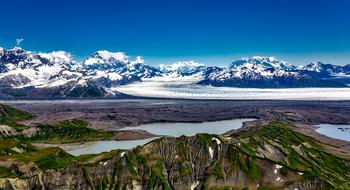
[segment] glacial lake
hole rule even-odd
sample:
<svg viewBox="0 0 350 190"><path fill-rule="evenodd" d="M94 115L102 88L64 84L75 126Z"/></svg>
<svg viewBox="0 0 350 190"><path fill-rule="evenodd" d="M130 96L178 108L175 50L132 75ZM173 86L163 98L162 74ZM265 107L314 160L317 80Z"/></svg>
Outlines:
<svg viewBox="0 0 350 190"><path fill-rule="evenodd" d="M134 127L128 127L120 129L122 130L144 130L149 132L153 134L166 136L179 137L183 135L188 136L193 136L199 133L218 134L222 134L229 131L233 129L237 129L241 127L243 122L248 121L252 121L255 119L234 119L232 120L226 120L209 122L195 123L154 123L141 125Z"/></svg>
<svg viewBox="0 0 350 190"><path fill-rule="evenodd" d="M242 127L243 122L248 121L252 121L256 119L233 119L231 120L227 120L210 122L194 123L156 123L140 125L140 126L122 128L121 130L133 130L138 129L145 130L149 132L157 135L178 137L184 135L188 136L192 136L198 133L221 134L229 131L233 129L238 129ZM79 146L65 147L61 147L69 153L73 155L91 154L95 154L116 149L130 149L140 145L143 145L157 138L156 136L155 138L151 138L139 140L135 140L115 141L116 140L90 142Z"/></svg>
<svg viewBox="0 0 350 190"><path fill-rule="evenodd" d="M325 124L319 124L321 125L317 125L318 129L315 131L326 136L337 139L341 140L350 141L350 125L343 125Z"/></svg>
<svg viewBox="0 0 350 190"><path fill-rule="evenodd" d="M116 141L115 140L101 141L90 142L80 146L77 146L77 148L67 148L70 150L66 150L68 153L76 156L84 154L96 154L117 149L130 149L140 145L143 145L157 138L158 137L153 137L155 138L150 138L138 140L134 140ZM64 149L66 148L60 147Z"/></svg>

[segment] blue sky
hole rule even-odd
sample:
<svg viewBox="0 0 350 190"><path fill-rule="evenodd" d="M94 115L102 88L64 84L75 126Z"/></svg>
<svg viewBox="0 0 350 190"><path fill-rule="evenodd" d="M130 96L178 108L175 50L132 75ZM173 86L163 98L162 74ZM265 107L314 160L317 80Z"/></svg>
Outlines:
<svg viewBox="0 0 350 190"><path fill-rule="evenodd" d="M78 59L82 59L97 50L104 49L111 51L122 51L132 56L142 55L148 64L155 65L162 63L169 64L176 61L192 59L206 64L217 65L225 65L238 58L258 55L275 56L294 64L305 64L311 61L321 61L339 64L350 64L350 1L344 0L212 0L87 0L5 0L1 2L0 46L8 48L14 46L17 38L23 38L22 47L34 51L44 51L63 50L71 52Z"/></svg>

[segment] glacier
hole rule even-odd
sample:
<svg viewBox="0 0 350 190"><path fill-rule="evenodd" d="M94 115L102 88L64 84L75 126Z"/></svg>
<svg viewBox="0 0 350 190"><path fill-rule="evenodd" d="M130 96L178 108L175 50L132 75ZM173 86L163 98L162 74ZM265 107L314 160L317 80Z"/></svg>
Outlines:
<svg viewBox="0 0 350 190"><path fill-rule="evenodd" d="M158 98L196 99L215 99L238 100L350 100L350 88L275 88L271 89L226 87L218 87L198 85L192 80L172 81L170 80L165 81L157 80L148 80L146 81L120 86L112 89L112 90L135 96Z"/></svg>

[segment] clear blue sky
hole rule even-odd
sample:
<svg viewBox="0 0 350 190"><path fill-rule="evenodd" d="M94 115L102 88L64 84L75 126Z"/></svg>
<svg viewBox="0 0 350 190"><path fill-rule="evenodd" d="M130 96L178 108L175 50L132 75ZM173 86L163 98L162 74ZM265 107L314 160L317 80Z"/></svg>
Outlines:
<svg viewBox="0 0 350 190"><path fill-rule="evenodd" d="M82 59L97 50L104 49L112 51L122 51L132 56L142 55L148 64L171 63L178 60L188 60L193 59L199 62L216 65L224 65L242 56L262 55L275 56L295 64L305 64L310 61L322 61L340 64L350 64L350 1L345 0L210 0L65 0L5 0L1 2L0 46L8 48L14 46L16 38L23 38L22 47L34 51L44 51L63 50L71 52L78 59Z"/></svg>

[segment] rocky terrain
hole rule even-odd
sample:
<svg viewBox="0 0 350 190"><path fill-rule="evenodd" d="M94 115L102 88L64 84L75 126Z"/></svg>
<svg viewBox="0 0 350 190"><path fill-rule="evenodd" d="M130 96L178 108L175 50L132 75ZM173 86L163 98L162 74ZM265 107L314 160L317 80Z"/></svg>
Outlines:
<svg viewBox="0 0 350 190"><path fill-rule="evenodd" d="M178 138L166 137L155 140L143 146L130 150L119 150L93 155L72 156L58 148L40 148L33 146L31 142L53 142L63 138L66 142L73 142L77 139L89 140L101 135L107 138L114 138L112 133L89 129L79 120L63 121L55 124L37 125L42 134L35 137L2 135L0 146L0 187L7 189L292 189L350 189L350 143L325 137L314 132L313 128L309 124L321 123L327 120L331 123L350 123L348 115L349 102L332 102L252 101L231 101L217 103L221 101L180 101L170 102L166 100L146 100L148 101L117 102L123 106L124 111L131 107L139 113L146 109L148 114L143 115L137 120L144 122L156 122L149 119L154 117L155 110L163 109L163 121L174 119L186 121L185 115L193 116L193 120L203 121L206 114L205 106L218 108L218 112L212 113L212 119L240 117L258 113L259 120L247 123L239 130L229 132L223 135L199 134L190 138L183 136ZM11 127L18 131L23 131L28 125L19 124L15 121L31 119L34 115L6 106L1 106L0 124ZM28 107L35 104L21 104L16 104L16 107ZM180 114L175 117L170 117L172 111ZM41 111L45 109L49 111L54 108L47 105ZM105 105L100 103L97 109L101 109ZM242 115L243 105L247 106ZM234 111L224 115L229 109ZM199 117L201 112L204 117Z"/></svg>
<svg viewBox="0 0 350 190"><path fill-rule="evenodd" d="M350 101L288 101L282 100L278 101L274 100L186 100L164 99L129 99L119 100L112 99L108 100L82 100L32 101L6 101L6 104L10 105L18 109L33 113L37 116L33 119L22 122L27 125L40 124L44 124L74 119L80 119L88 122L92 128L107 130L112 130L128 126L134 126L147 123L162 122L198 122L224 120L240 118L249 118L264 119L279 118L283 119L287 118L298 123L313 124L329 123L334 124L350 124Z"/></svg>

